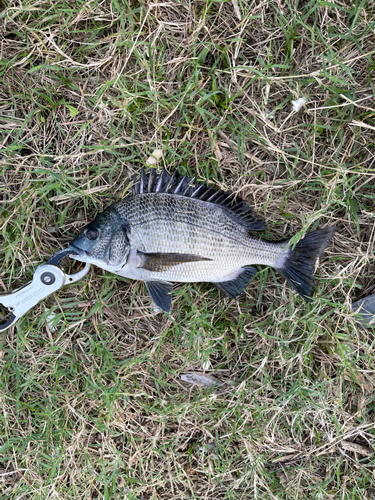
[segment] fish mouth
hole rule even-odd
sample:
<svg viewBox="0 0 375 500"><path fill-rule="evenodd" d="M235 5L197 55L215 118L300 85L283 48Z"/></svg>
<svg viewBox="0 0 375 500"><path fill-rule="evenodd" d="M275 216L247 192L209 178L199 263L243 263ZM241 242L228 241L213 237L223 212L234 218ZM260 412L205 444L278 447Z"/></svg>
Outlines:
<svg viewBox="0 0 375 500"><path fill-rule="evenodd" d="M84 257L88 256L88 252L70 243L68 247L72 252L72 257L75 258L76 256L80 257Z"/></svg>

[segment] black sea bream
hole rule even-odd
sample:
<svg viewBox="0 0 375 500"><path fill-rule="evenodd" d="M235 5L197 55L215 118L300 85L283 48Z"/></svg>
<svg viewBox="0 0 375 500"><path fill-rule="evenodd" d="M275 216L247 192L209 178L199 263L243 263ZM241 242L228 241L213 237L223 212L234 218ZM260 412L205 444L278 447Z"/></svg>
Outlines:
<svg viewBox="0 0 375 500"><path fill-rule="evenodd" d="M310 300L314 292L314 266L317 259L333 239L336 227L329 227L309 233L292 248L287 240L273 242L262 239L252 234L266 229L265 224L241 198L198 184L187 176L181 177L176 171L171 177L164 169L159 176L153 168L147 176L143 170L139 179L135 179L132 193L109 207L82 230L70 245L74 259L92 264L124 277L144 281L155 304L165 312L170 312L172 282L211 282L231 298L235 298L242 293L257 271L252 265L266 265L278 270L305 300Z"/></svg>

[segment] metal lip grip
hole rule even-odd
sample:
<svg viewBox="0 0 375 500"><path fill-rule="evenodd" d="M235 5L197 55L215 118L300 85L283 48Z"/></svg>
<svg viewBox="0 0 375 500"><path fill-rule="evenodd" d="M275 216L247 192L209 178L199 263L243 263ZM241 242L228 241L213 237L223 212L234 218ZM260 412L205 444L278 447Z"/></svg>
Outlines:
<svg viewBox="0 0 375 500"><path fill-rule="evenodd" d="M0 324L0 331L4 331L12 325L29 310L39 302L47 297L65 285L74 283L86 275L90 269L88 262L82 270L72 275L66 274L63 270L58 267L58 264L65 256L75 254L71 249L65 249L58 252L45 264L38 267L35 272L32 281L25 285L11 292L0 293L0 303L10 311L11 317L4 323Z"/></svg>

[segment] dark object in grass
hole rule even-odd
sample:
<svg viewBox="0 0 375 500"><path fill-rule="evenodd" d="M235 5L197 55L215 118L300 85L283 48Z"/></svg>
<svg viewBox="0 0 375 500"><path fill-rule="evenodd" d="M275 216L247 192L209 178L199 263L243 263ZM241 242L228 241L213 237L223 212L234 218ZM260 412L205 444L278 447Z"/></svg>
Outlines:
<svg viewBox="0 0 375 500"><path fill-rule="evenodd" d="M375 294L373 294L353 303L352 306L352 310L356 313L356 317L358 324L361 328L366 328L371 327L375 328Z"/></svg>
<svg viewBox="0 0 375 500"><path fill-rule="evenodd" d="M160 175L152 168L148 176L143 169L140 177L135 179L132 193L119 202L113 204L86 226L70 244L75 259L92 264L124 277L144 281L155 304L165 312L170 312L172 282L211 282L230 297L234 299L242 293L257 271L252 265L258 264L270 266L278 270L305 300L310 301L314 292L314 266L317 259L329 244L337 228L329 227L309 233L292 248L289 239L276 242L267 241L251 234L266 229L265 223L240 197L199 184L187 176L182 177L176 171L171 177L164 169Z"/></svg>
<svg viewBox="0 0 375 500"><path fill-rule="evenodd" d="M31 153L33 153L31 149L27 148L21 148L18 153L19 155L24 156L29 156L33 154Z"/></svg>

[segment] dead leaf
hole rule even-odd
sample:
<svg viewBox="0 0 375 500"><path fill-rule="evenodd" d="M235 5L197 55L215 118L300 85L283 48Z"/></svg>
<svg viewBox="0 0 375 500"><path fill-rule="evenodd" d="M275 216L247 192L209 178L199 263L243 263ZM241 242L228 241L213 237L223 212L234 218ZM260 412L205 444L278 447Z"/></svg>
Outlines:
<svg viewBox="0 0 375 500"><path fill-rule="evenodd" d="M163 150L159 149L155 149L150 157L147 159L146 164L151 165L155 165L163 156Z"/></svg>
<svg viewBox="0 0 375 500"><path fill-rule="evenodd" d="M220 162L222 160L223 156L218 145L219 144L215 144L214 148L214 152L216 159Z"/></svg>
<svg viewBox="0 0 375 500"><path fill-rule="evenodd" d="M344 440L340 442L341 447L345 450L358 453L361 454L365 456L369 456L373 453L371 449L368 447L363 446L352 442Z"/></svg>
<svg viewBox="0 0 375 500"><path fill-rule="evenodd" d="M288 455L276 458L271 460L272 463L279 463L291 461L298 456L302 455L299 453L295 453L291 455Z"/></svg>
<svg viewBox="0 0 375 500"><path fill-rule="evenodd" d="M97 299L92 299L85 301L78 304L78 307L86 307L90 306L95 305L95 304L97 301Z"/></svg>
<svg viewBox="0 0 375 500"><path fill-rule="evenodd" d="M201 375L197 373L187 373L182 375L181 376L181 380L188 383L198 385L202 387L209 387L215 384L218 381L214 378L206 375Z"/></svg>
<svg viewBox="0 0 375 500"><path fill-rule="evenodd" d="M237 17L241 22L242 18L242 17L239 5L238 0L232 0L233 5L235 14L236 14Z"/></svg>
<svg viewBox="0 0 375 500"><path fill-rule="evenodd" d="M220 141L219 140L217 144L225 148L229 148L230 150L230 147L227 143Z"/></svg>
<svg viewBox="0 0 375 500"><path fill-rule="evenodd" d="M196 470L190 467L191 466L186 466L185 470L187 474L192 475L196 474Z"/></svg>
<svg viewBox="0 0 375 500"><path fill-rule="evenodd" d="M362 389L365 392L370 392L372 389L372 384L366 381L365 377L364 377L363 373L359 372L354 373L348 370L347 369L344 373L344 378L345 380L357 383Z"/></svg>

